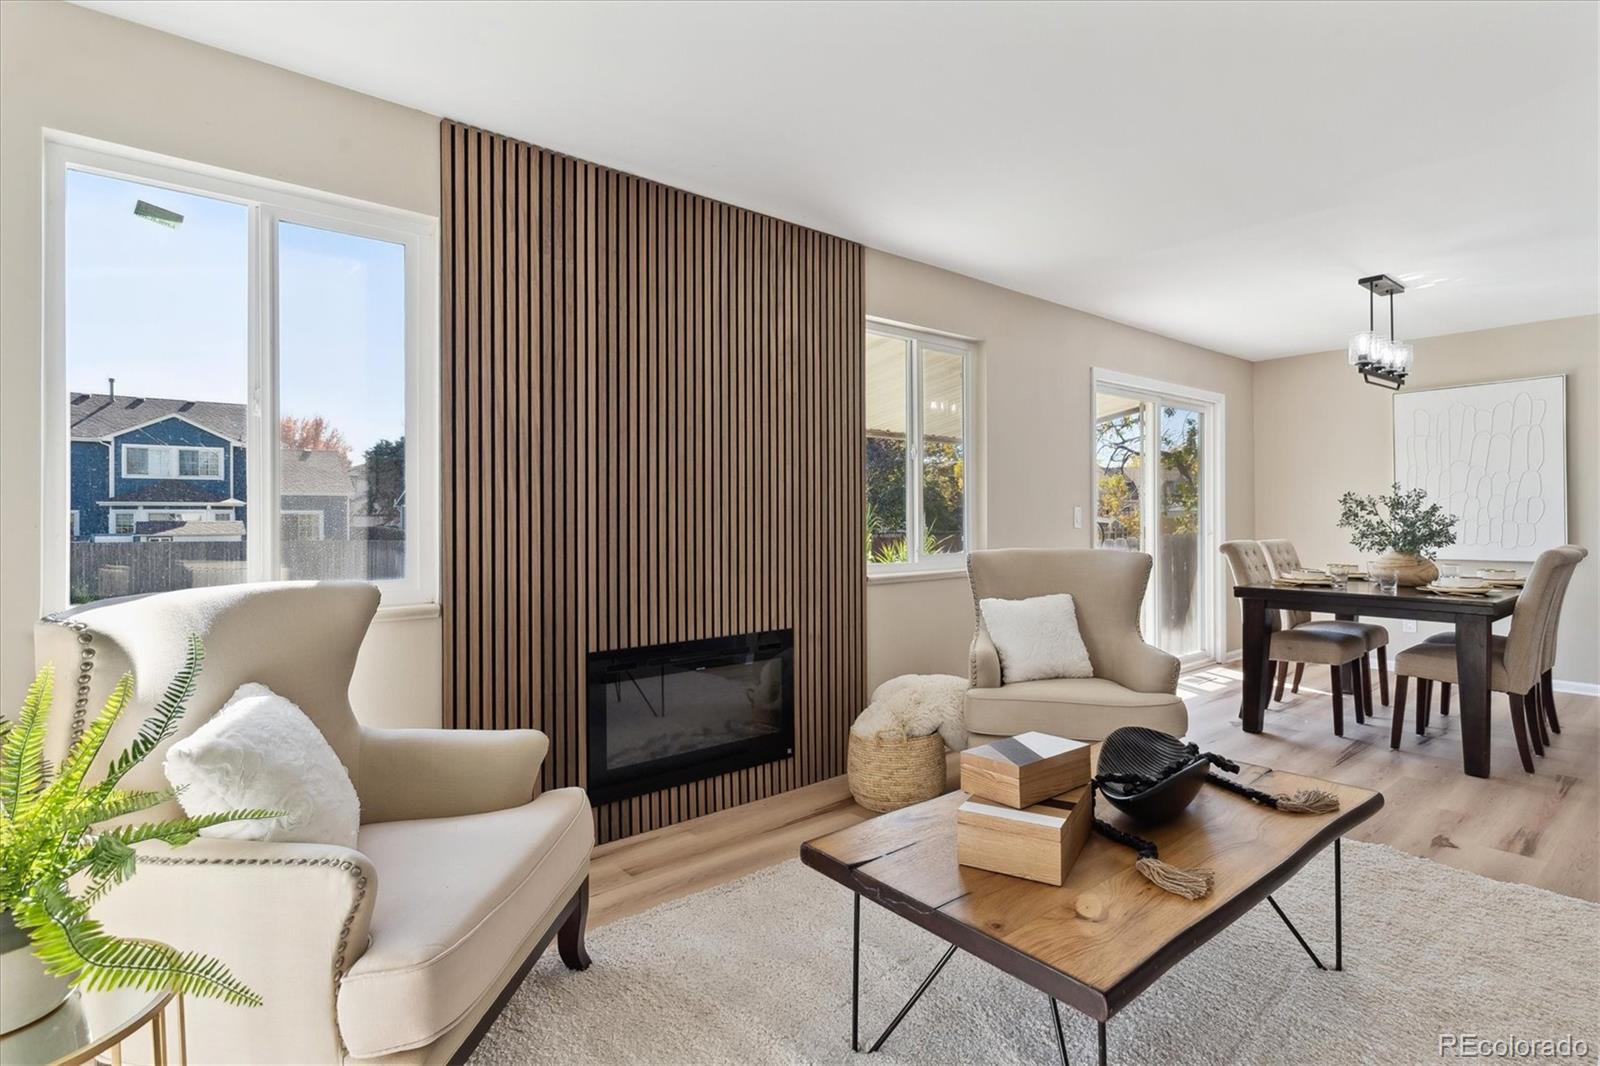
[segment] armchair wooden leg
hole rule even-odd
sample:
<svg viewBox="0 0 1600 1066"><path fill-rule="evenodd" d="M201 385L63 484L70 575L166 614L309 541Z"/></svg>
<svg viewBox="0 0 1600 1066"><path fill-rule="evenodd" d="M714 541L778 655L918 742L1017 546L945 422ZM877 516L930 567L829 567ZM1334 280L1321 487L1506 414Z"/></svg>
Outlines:
<svg viewBox="0 0 1600 1066"><path fill-rule="evenodd" d="M1561 729L1556 710L1553 686L1553 672L1548 670L1542 674L1539 685L1544 713L1549 722L1549 727L1554 733L1559 734Z"/></svg>
<svg viewBox="0 0 1600 1066"><path fill-rule="evenodd" d="M1333 721L1335 736L1344 737L1343 695L1341 681L1342 666L1334 665L1330 667L1331 685L1331 697L1333 713Z"/></svg>
<svg viewBox="0 0 1600 1066"><path fill-rule="evenodd" d="M1391 736L1391 749L1399 749L1404 722L1408 680L1407 675L1397 675L1395 681L1394 699L1392 713Z"/></svg>
<svg viewBox="0 0 1600 1066"><path fill-rule="evenodd" d="M1441 716L1448 716L1450 712L1451 688L1451 683L1441 683L1440 702L1440 710Z"/></svg>
<svg viewBox="0 0 1600 1066"><path fill-rule="evenodd" d="M1376 650L1379 680L1380 697L1383 705L1390 706L1390 687L1386 646L1379 646Z"/></svg>
<svg viewBox="0 0 1600 1066"><path fill-rule="evenodd" d="M1286 659L1278 664L1275 695L1275 699L1282 703L1285 687L1289 666L1289 662Z"/></svg>
<svg viewBox="0 0 1600 1066"><path fill-rule="evenodd" d="M589 884L586 878L577 893L576 905L559 931L557 939L559 955L569 969L582 971L592 964L584 942L589 898Z"/></svg>
<svg viewBox="0 0 1600 1066"><path fill-rule="evenodd" d="M1530 751L1523 697L1515 694L1507 694L1510 705L1513 729L1521 762L1525 771L1531 774L1536 771Z"/></svg>
<svg viewBox="0 0 1600 1066"><path fill-rule="evenodd" d="M1415 731L1418 736L1424 736L1431 715L1433 682L1428 679L1418 678L1417 685L1416 718Z"/></svg>
<svg viewBox="0 0 1600 1066"><path fill-rule="evenodd" d="M1297 694L1300 686L1304 670L1305 663L1300 662L1295 665L1291 688L1291 692Z"/></svg>

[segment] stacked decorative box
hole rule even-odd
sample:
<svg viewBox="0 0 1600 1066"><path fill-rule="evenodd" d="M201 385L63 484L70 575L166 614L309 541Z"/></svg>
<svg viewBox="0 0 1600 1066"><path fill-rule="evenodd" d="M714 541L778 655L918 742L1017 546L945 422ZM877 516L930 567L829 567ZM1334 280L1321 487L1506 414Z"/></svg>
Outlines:
<svg viewBox="0 0 1600 1066"><path fill-rule="evenodd" d="M957 815L958 862L965 865L1060 886L1088 837L1094 818L1089 744L1031 731L965 751L961 756L961 787L972 797L959 807Z"/></svg>

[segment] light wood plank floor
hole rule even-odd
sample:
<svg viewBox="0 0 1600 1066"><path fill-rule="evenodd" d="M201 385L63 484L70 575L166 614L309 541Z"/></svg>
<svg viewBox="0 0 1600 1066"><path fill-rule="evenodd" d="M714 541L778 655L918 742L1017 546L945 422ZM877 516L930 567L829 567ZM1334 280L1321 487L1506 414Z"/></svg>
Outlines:
<svg viewBox="0 0 1600 1066"><path fill-rule="evenodd" d="M1190 707L1191 737L1204 749L1246 761L1382 790L1387 801L1382 812L1352 832L1355 839L1379 842L1486 876L1536 885L1578 898L1600 901L1600 698L1557 693L1557 707L1563 730L1531 776L1519 767L1504 697L1495 696L1491 779L1468 778L1461 772L1458 723L1435 712L1427 737L1416 737L1408 707L1408 727L1400 751L1389 750L1389 709L1379 706L1377 719L1358 727L1347 699L1345 738L1333 736L1326 670L1309 667L1300 693L1270 707L1265 734L1244 735L1236 718L1240 681L1235 667L1211 667L1184 674L1180 688ZM801 842L873 815L852 800L843 776L772 798L596 848L591 875L591 925L599 925L739 877L796 856ZM951 788L957 783L952 755Z"/></svg>

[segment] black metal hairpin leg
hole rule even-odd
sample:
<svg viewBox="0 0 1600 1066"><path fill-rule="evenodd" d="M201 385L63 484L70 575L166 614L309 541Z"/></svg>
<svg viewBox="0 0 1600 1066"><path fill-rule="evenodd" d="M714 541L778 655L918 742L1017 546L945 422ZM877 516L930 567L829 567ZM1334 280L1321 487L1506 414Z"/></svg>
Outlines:
<svg viewBox="0 0 1600 1066"><path fill-rule="evenodd" d="M885 1030L871 1046L869 1052L878 1051L915 1004L927 990L958 949L952 944L933 968L916 991L896 1015Z"/></svg>
<svg viewBox="0 0 1600 1066"><path fill-rule="evenodd" d="M1064 1032L1059 1012L1059 1006L1055 998L1047 993L1047 999L1051 1008L1055 1034L1062 1066L1071 1066L1064 1036Z"/></svg>
<svg viewBox="0 0 1600 1066"><path fill-rule="evenodd" d="M1342 879L1340 839L1336 837L1334 842L1335 934L1335 971L1342 971ZM1319 970L1328 969L1273 897L1269 894L1266 899Z"/></svg>
<svg viewBox="0 0 1600 1066"><path fill-rule="evenodd" d="M859 1051L859 996L860 974L860 933L861 899L860 894L853 894L854 907L853 924L852 975L852 1021L851 1044L853 1052Z"/></svg>

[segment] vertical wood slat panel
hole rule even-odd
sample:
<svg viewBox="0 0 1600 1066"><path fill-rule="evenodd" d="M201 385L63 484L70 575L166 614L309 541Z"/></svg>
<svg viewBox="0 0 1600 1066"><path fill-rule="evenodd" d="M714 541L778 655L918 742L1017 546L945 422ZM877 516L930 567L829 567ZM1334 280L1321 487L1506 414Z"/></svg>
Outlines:
<svg viewBox="0 0 1600 1066"><path fill-rule="evenodd" d="M551 738L544 788L585 783L586 665L590 652L776 628L795 630L796 753L788 759L597 808L601 840L630 835L843 773L848 723L864 698L864 563L860 551L863 515L864 351L861 248L847 241L448 121L441 125L442 574L445 725L542 728Z"/></svg>

